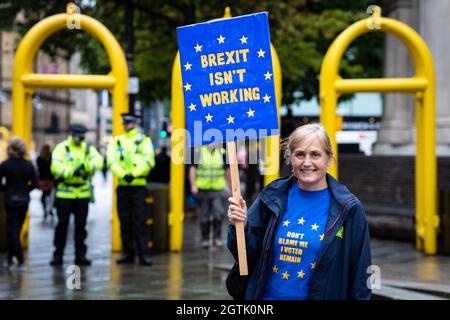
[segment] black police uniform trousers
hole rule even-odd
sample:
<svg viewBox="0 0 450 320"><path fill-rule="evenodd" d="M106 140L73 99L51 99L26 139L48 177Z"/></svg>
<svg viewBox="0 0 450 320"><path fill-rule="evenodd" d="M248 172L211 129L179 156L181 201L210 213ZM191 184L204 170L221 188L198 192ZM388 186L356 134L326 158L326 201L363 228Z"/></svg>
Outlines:
<svg viewBox="0 0 450 320"><path fill-rule="evenodd" d="M27 211L28 209L28 205L24 206L15 206L5 205L5 208L7 216L7 220L8 252L8 260L10 263L15 255L19 263L23 263L24 259L20 239L20 234L22 226L25 220Z"/></svg>
<svg viewBox="0 0 450 320"><path fill-rule="evenodd" d="M62 258L64 253L65 243L66 245L67 231L71 213L74 213L75 223L75 254L76 258L84 258L86 254L87 248L85 244L85 240L87 236L87 233L85 228L87 220L89 204L89 198L73 199L56 198L56 206L58 218L58 223L55 230L54 244L55 248L54 255L55 258Z"/></svg>
<svg viewBox="0 0 450 320"><path fill-rule="evenodd" d="M130 258L135 256L134 240L136 242L138 255L141 257L150 255L150 251L148 247L148 243L150 239L150 232L148 227L146 221L149 216L145 200L147 196L147 190L145 186L117 186L117 207L120 223L121 235L123 251L123 255Z"/></svg>

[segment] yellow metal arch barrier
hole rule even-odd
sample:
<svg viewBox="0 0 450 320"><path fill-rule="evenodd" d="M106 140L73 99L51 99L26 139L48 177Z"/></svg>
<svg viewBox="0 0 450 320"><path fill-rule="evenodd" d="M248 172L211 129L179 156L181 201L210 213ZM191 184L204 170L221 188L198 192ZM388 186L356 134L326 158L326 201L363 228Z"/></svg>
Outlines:
<svg viewBox="0 0 450 320"><path fill-rule="evenodd" d="M432 56L426 44L417 32L402 22L388 18L380 17L381 8L375 8L373 16L359 21L351 25L336 38L327 52L321 68L320 93L321 115L320 119L330 137L335 154L337 155L337 149L335 137L336 127L336 108L338 95L359 92L407 92L415 95L416 105L417 153L416 160L416 241L417 249L428 254L435 254L437 250L436 235L436 230L439 224L439 218L437 214L437 168L435 152L435 76ZM410 78L356 79L342 79L339 75L339 63L345 51L353 40L365 33L378 30L391 33L399 38L408 49L415 67L415 75ZM329 171L333 176L337 177L337 163L333 163Z"/></svg>
<svg viewBox="0 0 450 320"><path fill-rule="evenodd" d="M172 71L171 105L172 129L171 145L170 190L170 211L169 215L170 237L170 250L179 253L182 249L184 210L184 193L185 163L184 165L186 140L185 131L186 126L185 121L185 109L183 95L181 72L180 57L178 52L174 60ZM280 136L271 136L266 138L265 159L265 166L266 174L263 181L266 185L279 176L280 140ZM282 79L281 68L277 53L271 43L271 50L275 87L276 101L278 110L279 124L280 127L280 116L279 109L281 105ZM227 7L223 18L230 18L231 15L229 7Z"/></svg>
<svg viewBox="0 0 450 320"><path fill-rule="evenodd" d="M74 4L68 4L68 13L57 14L44 19L32 27L20 42L15 56L13 70L13 111L12 130L15 135L20 136L30 145L31 141L31 116L32 112L31 101L34 91L40 88L109 89L113 98L113 135L120 135L123 131L120 114L128 111L128 70L124 52L116 39L108 29L98 21L88 16L77 13L70 13L70 7ZM33 61L42 43L51 35L57 31L65 28L72 23L74 19L79 22L80 28L88 32L102 43L108 55L111 65L111 72L106 75L82 75L60 74L37 74L32 71ZM113 193L112 248L115 251L121 250L120 229L115 205L116 201L115 193ZM115 177L114 182L114 189L118 182Z"/></svg>
<svg viewBox="0 0 450 320"><path fill-rule="evenodd" d="M10 137L9 131L6 127L2 126L0 126L0 162L4 161L7 157L7 144Z"/></svg>

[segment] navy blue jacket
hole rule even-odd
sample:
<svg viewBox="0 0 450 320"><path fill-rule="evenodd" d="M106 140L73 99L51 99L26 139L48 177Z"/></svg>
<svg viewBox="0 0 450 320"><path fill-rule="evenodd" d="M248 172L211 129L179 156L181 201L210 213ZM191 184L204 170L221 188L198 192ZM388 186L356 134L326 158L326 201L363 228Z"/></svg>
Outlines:
<svg viewBox="0 0 450 320"><path fill-rule="evenodd" d="M371 292L366 283L370 275L367 270L371 263L370 239L365 211L361 202L343 185L327 174L326 178L331 195L330 209L325 229L325 237L317 258L316 269L310 282L309 299L316 300L371 299ZM291 185L298 181L292 176L274 181L264 188L248 211L248 220L245 230L246 246L249 275L246 299L262 299L273 261L273 240L276 228L287 207L288 191ZM235 226L230 225L228 231L227 247L238 262ZM337 234L342 225L344 227L343 234Z"/></svg>

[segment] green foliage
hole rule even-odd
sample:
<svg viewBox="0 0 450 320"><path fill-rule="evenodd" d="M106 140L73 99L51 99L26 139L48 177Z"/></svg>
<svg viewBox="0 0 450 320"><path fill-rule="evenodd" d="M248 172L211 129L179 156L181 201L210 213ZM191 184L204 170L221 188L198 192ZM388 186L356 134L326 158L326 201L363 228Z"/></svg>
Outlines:
<svg viewBox="0 0 450 320"><path fill-rule="evenodd" d="M225 6L230 6L232 15L250 14L255 12L268 11L272 42L280 58L283 76L283 103L289 104L295 101L317 98L319 77L322 60L328 48L337 35L354 22L367 16L366 11L367 7L381 1L363 0L285 0L231 0L227 2L216 0L135 0L135 44L134 69L140 81L140 99L145 103L169 98L173 61L177 51L176 27L188 24L210 20L223 16ZM69 56L78 49L82 54L82 64L89 73L106 74L109 69L109 63L105 52L100 43L84 32L69 30L64 30L53 36L45 42L43 49L52 55L63 52ZM54 0L0 0L0 28L17 31L22 35L32 26L41 19L55 13L65 12L66 2ZM344 77L381 77L381 63L383 39L381 33L371 33L355 41L347 51L341 66L340 74ZM118 39L120 43L124 43L125 25L125 9L126 0L97 0L94 7L81 7L82 13L92 16L107 26ZM15 19L20 12L21 19Z"/></svg>

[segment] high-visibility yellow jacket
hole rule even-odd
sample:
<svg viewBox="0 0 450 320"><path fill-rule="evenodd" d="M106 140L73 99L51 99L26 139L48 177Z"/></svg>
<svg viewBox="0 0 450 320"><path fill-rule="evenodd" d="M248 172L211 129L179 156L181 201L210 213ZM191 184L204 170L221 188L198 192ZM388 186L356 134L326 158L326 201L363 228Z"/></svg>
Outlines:
<svg viewBox="0 0 450 320"><path fill-rule="evenodd" d="M226 186L226 181L224 164L223 159L225 152L224 148L217 149L213 149L212 152L208 150L208 146L202 146L201 149L200 163L196 169L196 177L195 182L198 189L207 190L224 190Z"/></svg>
<svg viewBox="0 0 450 320"><path fill-rule="evenodd" d="M77 146L70 135L66 140L56 145L52 154L51 167L51 171L55 178L57 184L56 193L56 198L75 199L90 198L92 194L92 190L90 182L95 171L101 169L102 165L102 157L94 146L89 145L84 142ZM75 171L79 166L84 166L81 176L74 176Z"/></svg>
<svg viewBox="0 0 450 320"><path fill-rule="evenodd" d="M109 143L107 150L107 158L108 168L119 178L118 183L121 186L146 186L146 177L155 165L155 155L151 139L138 131L137 127L124 134L116 137ZM126 174L132 174L134 178L129 184L123 179Z"/></svg>

